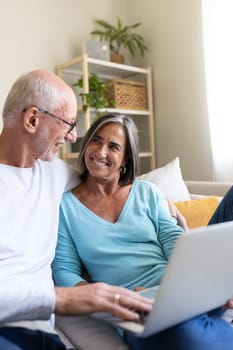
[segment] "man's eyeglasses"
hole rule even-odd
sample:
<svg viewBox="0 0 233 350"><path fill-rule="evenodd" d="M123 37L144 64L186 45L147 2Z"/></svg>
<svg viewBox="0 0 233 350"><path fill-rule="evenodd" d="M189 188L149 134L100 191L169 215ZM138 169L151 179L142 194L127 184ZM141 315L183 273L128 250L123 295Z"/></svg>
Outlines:
<svg viewBox="0 0 233 350"><path fill-rule="evenodd" d="M48 115L56 119L61 121L67 125L69 125L69 130L68 128L67 134L68 134L73 130L77 123L76 121L72 122L69 122L65 120L46 110L44 110L38 107L36 107L40 112ZM23 111L24 112L26 111L26 107Z"/></svg>

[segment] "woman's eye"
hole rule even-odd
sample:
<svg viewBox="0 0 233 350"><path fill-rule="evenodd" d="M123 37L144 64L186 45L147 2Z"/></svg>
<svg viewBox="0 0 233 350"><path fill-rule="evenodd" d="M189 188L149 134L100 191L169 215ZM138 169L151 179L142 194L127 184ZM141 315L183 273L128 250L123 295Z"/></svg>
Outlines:
<svg viewBox="0 0 233 350"><path fill-rule="evenodd" d="M100 139L96 137L93 137L91 141L91 142L98 143L100 142Z"/></svg>
<svg viewBox="0 0 233 350"><path fill-rule="evenodd" d="M120 149L119 145L113 144L112 145L111 143L110 148L114 150L120 151Z"/></svg>

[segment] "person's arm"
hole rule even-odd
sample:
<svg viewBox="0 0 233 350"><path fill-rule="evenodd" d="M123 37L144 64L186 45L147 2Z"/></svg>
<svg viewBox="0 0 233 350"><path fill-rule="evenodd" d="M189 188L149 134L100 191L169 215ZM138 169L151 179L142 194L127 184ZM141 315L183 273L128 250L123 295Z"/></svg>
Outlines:
<svg viewBox="0 0 233 350"><path fill-rule="evenodd" d="M77 249L72 239L69 234L68 230L65 227L66 223L60 222L59 228L58 239L57 243L55 256L52 264L53 276L56 285L60 286L69 287L86 282L87 282L83 275L83 265L78 253Z"/></svg>
<svg viewBox="0 0 233 350"><path fill-rule="evenodd" d="M184 231L182 227L178 225L176 219L174 221L174 219L170 214L167 200L163 194L159 191L158 190L157 197L157 221L158 219L157 226L157 232L158 238L162 247L164 256L168 259L173 249L178 238Z"/></svg>
<svg viewBox="0 0 233 350"><path fill-rule="evenodd" d="M129 320L138 320L139 318L137 311L149 312L152 308L152 301L141 296L140 294L121 287L113 286L103 283L89 283L91 284L82 285L75 287L63 288L65 287L56 287L56 302L55 313L61 315L75 315L88 314L96 312L108 312L116 316Z"/></svg>
<svg viewBox="0 0 233 350"><path fill-rule="evenodd" d="M72 315L87 314L100 311L110 312L115 315L126 319L137 320L138 316L136 312L131 310L148 311L151 309L151 302L143 298L137 293L124 288L113 286L103 283L87 283L82 276L83 270L83 265L75 242L75 238L79 242L78 237L79 231L77 230L78 220L75 208L72 216L71 206L67 209L64 201L63 201L60 212L59 232L55 258L52 265L54 278L57 285L56 290L56 302L55 313L62 315ZM115 295L120 295L120 299L117 304L114 299ZM70 224L72 220L73 225Z"/></svg>
<svg viewBox="0 0 233 350"><path fill-rule="evenodd" d="M233 299L231 299L227 301L225 305L223 305L223 308L226 309L233 309Z"/></svg>
<svg viewBox="0 0 233 350"><path fill-rule="evenodd" d="M39 275L33 279L20 275L16 275L10 278L6 277L5 281L2 281L0 288L0 322L2 323L26 320L48 320L54 309L55 303L55 297L54 286L51 279L45 284L41 283L41 279Z"/></svg>
<svg viewBox="0 0 233 350"><path fill-rule="evenodd" d="M170 213L172 217L176 219L178 225L182 227L185 231L188 231L189 229L185 218L178 209L172 201L167 200L169 208Z"/></svg>
<svg viewBox="0 0 233 350"><path fill-rule="evenodd" d="M133 292L123 288L111 286L103 283L91 283L74 287L54 287L52 281L42 285L39 277L37 283L25 279L17 277L11 280L8 280L0 286L0 320L1 324L9 322L13 322L27 320L48 320L53 312L62 315L74 315L89 314L95 312L102 311L109 312L120 317L131 320L138 320L138 314L131 310L146 311L150 311L152 306L150 301ZM118 304L114 297L117 293L120 297Z"/></svg>

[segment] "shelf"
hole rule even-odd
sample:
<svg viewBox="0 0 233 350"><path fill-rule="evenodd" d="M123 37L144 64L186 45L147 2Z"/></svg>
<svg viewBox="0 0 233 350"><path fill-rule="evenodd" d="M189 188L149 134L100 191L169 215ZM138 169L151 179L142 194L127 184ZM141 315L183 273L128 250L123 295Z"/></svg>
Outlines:
<svg viewBox="0 0 233 350"><path fill-rule="evenodd" d="M123 64L115 63L89 57L85 54L83 54L68 61L56 66L56 71L59 76L72 86L76 82L79 77L83 77L83 87L82 92L87 93L89 92L89 77L91 73L97 74L100 78L105 80L118 79L127 79L133 81L143 82L145 84L147 100L146 110L137 110L113 108L100 109L99 112L108 113L116 113L128 115L134 120L140 133L139 138L140 149L142 150L139 154L140 160L140 164L143 168L143 172L149 171L155 168L155 151L154 128L154 121L152 97L152 76L150 67L144 68ZM83 112L80 107L78 112L79 116L78 132L79 138L83 136L89 128L94 119L93 116L96 111L92 108L88 108L86 112ZM65 144L61 150L61 157L71 162L75 161L79 155L80 143L78 142L72 147L71 145ZM79 90L74 89L78 97L79 95ZM127 96L127 92L124 92L124 97Z"/></svg>
<svg viewBox="0 0 233 350"><path fill-rule="evenodd" d="M98 71L98 75L99 74L104 77L105 76L112 78L119 78L119 76L123 78L129 78L135 76L135 74L149 74L150 68L142 68L130 65L120 64L102 60L89 57L84 54L77 57L72 60L56 66L57 72L63 71L67 74L73 75L77 73L82 73L83 69L82 65L84 60L88 64L88 68L90 72L94 71Z"/></svg>
<svg viewBox="0 0 233 350"><path fill-rule="evenodd" d="M69 153L64 153L63 156L64 159L77 159L79 155L79 152L71 152ZM139 155L140 159L141 158L151 157L152 156L152 152L140 152Z"/></svg>
<svg viewBox="0 0 233 350"><path fill-rule="evenodd" d="M99 112L104 113L115 113L131 115L143 115L147 116L151 113L147 110L137 110L121 109L111 108L107 108L105 109L99 109ZM94 111L91 107L90 110L92 112Z"/></svg>

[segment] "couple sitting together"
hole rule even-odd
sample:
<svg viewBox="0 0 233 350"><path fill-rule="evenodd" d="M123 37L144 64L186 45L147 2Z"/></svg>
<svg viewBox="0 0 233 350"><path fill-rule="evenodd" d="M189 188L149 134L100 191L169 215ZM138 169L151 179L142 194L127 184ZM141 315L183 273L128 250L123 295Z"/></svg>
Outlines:
<svg viewBox="0 0 233 350"><path fill-rule="evenodd" d="M56 156L60 146L66 142L75 142L77 137L76 128L77 100L72 88L54 74L43 70L36 70L20 76L13 85L3 107L3 129L0 135L0 307L0 350L62 350L67 349L51 326L54 313L60 315L78 315L104 311L128 320L139 320L138 311L149 312L152 308L152 302L134 290L159 285L178 237L184 233L185 223L178 211L176 219L170 215L168 201L154 184L136 179L138 174L139 150L136 126L130 117L122 115L104 115L93 123L85 136L78 161L78 174ZM122 335L131 350L165 349L170 350L233 350L233 327L221 317L226 307L233 308L232 300L220 308L194 318L147 338L141 339L127 332ZM229 190L212 219L211 223L233 219L233 190ZM82 274L83 266L87 270L91 283L84 279Z"/></svg>

